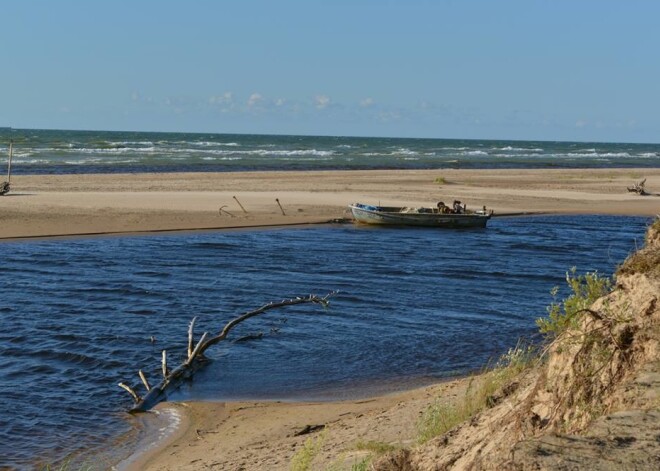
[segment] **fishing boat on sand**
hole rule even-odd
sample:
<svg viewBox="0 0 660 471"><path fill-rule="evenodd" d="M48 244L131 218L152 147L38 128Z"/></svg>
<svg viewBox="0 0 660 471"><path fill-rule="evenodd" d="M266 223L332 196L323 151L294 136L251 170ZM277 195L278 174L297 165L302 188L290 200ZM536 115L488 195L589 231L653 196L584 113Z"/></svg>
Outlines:
<svg viewBox="0 0 660 471"><path fill-rule="evenodd" d="M488 211L484 206L482 210L474 211L468 210L465 205L461 206L460 201L455 201L452 209L442 203L438 203L437 207L399 207L377 206L359 203L350 204L349 208L354 218L355 222L359 223L379 225L415 226L451 228L485 228L493 213L492 209Z"/></svg>

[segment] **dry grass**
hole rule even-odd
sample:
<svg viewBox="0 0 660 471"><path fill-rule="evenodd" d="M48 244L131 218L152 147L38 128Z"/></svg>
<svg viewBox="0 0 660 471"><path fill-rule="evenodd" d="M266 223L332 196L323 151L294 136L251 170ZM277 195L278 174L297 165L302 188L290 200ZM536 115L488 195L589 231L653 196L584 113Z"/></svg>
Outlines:
<svg viewBox="0 0 660 471"><path fill-rule="evenodd" d="M646 235L646 244L644 248L634 253L628 257L617 271L617 275L622 275L643 274L651 278L660 278L660 217L648 228Z"/></svg>
<svg viewBox="0 0 660 471"><path fill-rule="evenodd" d="M537 359L535 348L523 346L519 343L515 348L510 349L508 353L502 356L494 367L470 382L464 397L457 401L449 403L437 401L425 411L418 425L419 434L418 441L424 443L433 438L443 434L474 416L481 411L496 404L500 398L510 393L509 387L522 372L533 365Z"/></svg>

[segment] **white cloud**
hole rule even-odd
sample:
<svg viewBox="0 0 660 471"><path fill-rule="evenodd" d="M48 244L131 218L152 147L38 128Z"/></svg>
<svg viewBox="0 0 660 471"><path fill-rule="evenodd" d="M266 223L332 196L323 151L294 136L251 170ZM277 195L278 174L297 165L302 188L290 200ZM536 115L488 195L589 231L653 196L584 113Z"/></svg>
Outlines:
<svg viewBox="0 0 660 471"><path fill-rule="evenodd" d="M156 101L152 98L147 96L143 96L141 93L137 91L133 91L130 96L131 100L132 101L136 103L141 103L152 104Z"/></svg>
<svg viewBox="0 0 660 471"><path fill-rule="evenodd" d="M380 121L385 122L397 121L401 119L401 115L399 112L395 111L384 111L379 113L377 117Z"/></svg>
<svg viewBox="0 0 660 471"><path fill-rule="evenodd" d="M580 128L582 128L588 125L588 122L585 120L579 120L575 123L575 127Z"/></svg>
<svg viewBox="0 0 660 471"><path fill-rule="evenodd" d="M363 107L369 107L373 105L374 104L374 100L370 97L368 97L360 101L360 106Z"/></svg>
<svg viewBox="0 0 660 471"><path fill-rule="evenodd" d="M248 107L253 107L258 105L263 101L263 97L261 94L257 93L253 93L248 99L247 104Z"/></svg>
<svg viewBox="0 0 660 471"><path fill-rule="evenodd" d="M274 104L279 107L284 105L286 102L286 100L282 98L279 98L275 100Z"/></svg>
<svg viewBox="0 0 660 471"><path fill-rule="evenodd" d="M315 101L315 105L317 109L323 109L327 107L330 104L331 100L328 96L324 95L317 95L314 100Z"/></svg>
<svg viewBox="0 0 660 471"><path fill-rule="evenodd" d="M233 96L231 92L226 92L221 95L211 96L209 99L209 104L214 105L220 105L231 104L233 100Z"/></svg>

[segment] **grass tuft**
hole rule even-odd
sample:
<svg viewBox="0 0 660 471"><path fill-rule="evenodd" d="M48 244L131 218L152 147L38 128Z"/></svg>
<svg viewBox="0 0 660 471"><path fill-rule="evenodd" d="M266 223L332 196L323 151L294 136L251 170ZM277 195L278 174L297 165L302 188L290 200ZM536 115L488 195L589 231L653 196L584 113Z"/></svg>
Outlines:
<svg viewBox="0 0 660 471"><path fill-rule="evenodd" d="M354 463L351 467L351 471L367 471L369 465L371 461L371 457L369 456L356 463Z"/></svg>
<svg viewBox="0 0 660 471"><path fill-rule="evenodd" d="M311 437L306 440L302 448L292 457L291 464L291 471L308 471L312 469L311 467L312 463L321 450L326 437L326 431L324 431L315 438Z"/></svg>
<svg viewBox="0 0 660 471"><path fill-rule="evenodd" d="M635 252L627 258L617 271L617 274L622 275L643 274L649 277L656 278L660 278L660 217L648 228L646 235L646 247Z"/></svg>
<svg viewBox="0 0 660 471"><path fill-rule="evenodd" d="M355 446L356 450L368 451L376 455L381 455L398 449L397 446L382 442L374 441L369 441L365 442L361 441L358 441Z"/></svg>
<svg viewBox="0 0 660 471"><path fill-rule="evenodd" d="M520 343L499 358L494 367L476 379L470 381L464 397L458 401L450 403L437 401L424 412L418 426L418 442L424 443L433 438L441 435L469 419L481 411L494 405L505 395L506 386L511 385L520 373L532 365L536 358L536 350L530 346L524 346Z"/></svg>

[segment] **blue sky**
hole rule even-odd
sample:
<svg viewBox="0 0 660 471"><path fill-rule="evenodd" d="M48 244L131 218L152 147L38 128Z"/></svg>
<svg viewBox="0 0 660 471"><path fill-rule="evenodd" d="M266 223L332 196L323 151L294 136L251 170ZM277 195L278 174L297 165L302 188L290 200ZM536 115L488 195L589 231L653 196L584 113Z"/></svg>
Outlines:
<svg viewBox="0 0 660 471"><path fill-rule="evenodd" d="M21 128L79 129L293 134L640 142L660 142L660 3L656 0L308 0L68 1L6 0L0 3L0 42L2 66L0 70L0 125Z"/></svg>

